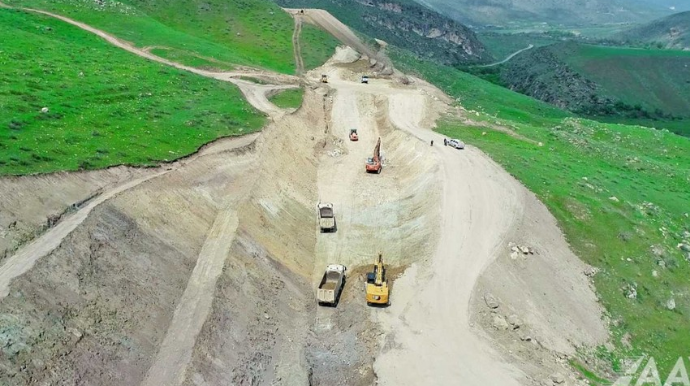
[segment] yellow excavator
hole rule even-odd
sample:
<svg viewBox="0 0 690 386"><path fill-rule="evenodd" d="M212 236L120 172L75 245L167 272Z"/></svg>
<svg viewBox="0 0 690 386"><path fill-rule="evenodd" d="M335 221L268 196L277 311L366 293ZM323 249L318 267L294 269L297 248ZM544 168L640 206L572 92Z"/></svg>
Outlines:
<svg viewBox="0 0 690 386"><path fill-rule="evenodd" d="M389 290L385 274L385 267L383 261L382 255L380 252L376 261L374 264L373 272L367 273L366 294L367 305L389 305Z"/></svg>

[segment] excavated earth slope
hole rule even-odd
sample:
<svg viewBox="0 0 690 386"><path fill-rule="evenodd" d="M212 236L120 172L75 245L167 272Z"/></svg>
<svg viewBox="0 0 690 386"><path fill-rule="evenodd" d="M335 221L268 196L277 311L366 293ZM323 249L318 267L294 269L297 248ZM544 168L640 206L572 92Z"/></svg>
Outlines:
<svg viewBox="0 0 690 386"><path fill-rule="evenodd" d="M398 74L389 79L373 79L368 86L356 83L369 62L341 63L336 59L305 75L305 100L300 110L288 115L265 100L265 91L254 88L264 110L275 119L260 135L218 142L192 158L154 171L115 169L109 171L2 180L3 203L15 225L0 223L9 237L0 246L9 251L0 263L0 285L7 290L0 300L0 384L197 385L233 384L242 385L272 384L291 385L451 384L461 378L473 385L527 384L564 366L530 363L532 353L571 352L574 344L597 344L606 338L595 297L581 271L584 267L569 250L548 212L521 185L477 149L471 147L461 152L449 147L429 146L430 139L442 144L441 136L428 130L449 102L438 90L419 80L403 86ZM500 335L491 334L497 345L472 323L485 321L472 295L478 280L483 291L495 291L503 310L529 304L522 316L543 346L524 348L526 355L505 355ZM392 307L368 308L364 301L364 276L378 252L383 253L392 283ZM347 284L337 308L316 307L313 291L329 262L348 266ZM552 259L544 265L525 264L513 281L504 281L506 244L513 239L532 242ZM316 206L319 201L334 203L338 232L321 235L317 227ZM366 174L363 166L380 136L385 167L380 175ZM38 233L49 215L66 212L60 219L51 216L51 227L31 244L22 245L17 227ZM557 277L572 277L571 291L557 290ZM547 315L562 312L549 327L530 315ZM551 294L544 304L534 304L535 289ZM22 195L35 202L34 209L19 208ZM361 139L352 143L346 138L351 128L357 128ZM583 304L588 313L574 312L564 305ZM327 86L318 82L322 72L331 75ZM558 337L563 328L574 328L574 333ZM71 212L68 206L90 197ZM545 226L530 229L529 220ZM510 292L511 287L525 290L519 295ZM341 52L335 56L353 58L357 56Z"/></svg>

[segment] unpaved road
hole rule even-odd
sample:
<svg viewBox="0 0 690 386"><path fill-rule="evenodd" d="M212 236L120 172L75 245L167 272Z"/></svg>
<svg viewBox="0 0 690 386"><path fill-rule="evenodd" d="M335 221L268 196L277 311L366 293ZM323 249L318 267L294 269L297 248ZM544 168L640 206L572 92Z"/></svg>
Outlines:
<svg viewBox="0 0 690 386"><path fill-rule="evenodd" d="M482 272L497 257L499 248L505 244L507 235L516 219L522 215L523 205L519 192L519 184L484 154L472 147L460 151L443 145L443 137L418 126L423 117L424 96L390 95L390 117L395 125L426 142L435 141L440 164L443 187L441 236L429 271L422 278L418 269L411 270L396 282L395 300L389 314L381 314L381 320L398 345L378 358L375 368L382 385L452 384L460 380L467 385L496 386L518 385L519 371L501 360L498 354L470 328L469 307L473 289Z"/></svg>
<svg viewBox="0 0 690 386"><path fill-rule="evenodd" d="M275 74L267 72L248 71L214 72L187 66L162 58L151 53L145 48L138 48L101 30L92 27L84 23L53 13L41 10L28 8L19 8L26 11L37 13L52 17L73 25L98 36L115 46L144 58L199 75L219 80L233 83L239 87L249 103L257 109L274 118L282 115L286 112L268 101L267 94L272 91L300 87L296 84L262 85L236 78L243 76L247 77L272 78L282 83L295 83L298 79L287 75Z"/></svg>
<svg viewBox="0 0 690 386"><path fill-rule="evenodd" d="M349 27L341 22L327 11L319 9L285 9L285 11L302 18L303 20L319 27L329 33L344 44L373 59L381 59L377 53L361 41L352 31Z"/></svg>
<svg viewBox="0 0 690 386"><path fill-rule="evenodd" d="M303 59L301 53L300 37L301 33L302 25L302 17L298 14L293 14L294 24L294 29L292 37L292 42L294 54L294 59L296 66L296 74L304 74L304 66Z"/></svg>
<svg viewBox="0 0 690 386"><path fill-rule="evenodd" d="M525 48L519 50L509 55L504 59L500 61L492 63L485 65L478 66L478 67L483 68L496 66L507 62L511 60L512 58L525 51L532 49L534 46L533 44L529 44L529 46Z"/></svg>
<svg viewBox="0 0 690 386"><path fill-rule="evenodd" d="M364 107L352 105L354 100L374 96L387 98L389 118L394 125L414 137L407 140L413 142L419 140L427 146L433 138L436 144L430 157L441 166L436 175L442 182L440 238L430 264L416 263L403 277L395 281L391 307L385 310L372 309L372 317L379 322L392 346L384 349L375 361L375 370L380 385L454 384L460 380L467 385L496 386L518 385L523 373L508 363L469 325L469 306L475 284L485 269L497 256L516 220L522 216L523 206L519 183L479 150L469 147L463 151L443 146L443 137L431 130L419 128L427 116L427 108L431 98L418 89L394 87L389 80L375 79L369 86L342 79L339 69L325 69L331 76L330 86L336 90L336 100L333 110L346 112L339 120L353 126L372 127L361 123L376 113L376 106L371 102ZM359 187L350 180L348 169L358 170L371 149L376 131L364 130L359 136L370 137L362 142L348 145L356 156L345 155L355 165L347 165L337 177L355 190ZM358 193L342 189L341 183L327 180L319 192L327 192L347 205L339 220L343 223L338 235L328 236L341 240L347 238L350 196ZM329 255L341 262L362 263L360 255L352 254L356 239L346 245L328 248ZM338 130L337 135L343 139L345 130ZM382 193L393 195L388 186ZM357 179L362 180L368 176L360 173ZM392 171L384 169L383 175Z"/></svg>

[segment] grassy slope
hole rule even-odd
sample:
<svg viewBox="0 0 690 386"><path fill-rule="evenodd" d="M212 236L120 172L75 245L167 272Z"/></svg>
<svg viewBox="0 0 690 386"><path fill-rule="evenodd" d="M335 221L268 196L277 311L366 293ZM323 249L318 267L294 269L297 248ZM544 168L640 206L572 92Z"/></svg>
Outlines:
<svg viewBox="0 0 690 386"><path fill-rule="evenodd" d="M690 11L686 11L653 21L653 22L624 31L616 35L616 38L632 42L640 42L656 44L656 43L669 48L690 48ZM673 35L669 32L673 30Z"/></svg>
<svg viewBox="0 0 690 386"><path fill-rule="evenodd" d="M264 118L246 103L238 89L233 85L203 78L148 61L113 47L95 36L58 20L17 11L0 9L0 36L12 36L3 42L0 57L0 109L4 112L0 118L0 174L19 174L102 167L123 163L144 165L160 160L173 159L193 152L201 145L219 137L254 131L262 126ZM48 114L40 114L42 106L51 109Z"/></svg>
<svg viewBox="0 0 690 386"><path fill-rule="evenodd" d="M297 89L289 89L281 92L270 97L270 101L277 106L281 108L296 108L300 107L303 98L304 90L301 88Z"/></svg>
<svg viewBox="0 0 690 386"><path fill-rule="evenodd" d="M499 132L489 131L488 135L481 135L482 130L466 127L452 120L442 123L438 130L449 136L458 137L481 148L519 179L545 203L558 220L574 250L585 261L601 269L595 280L595 285L612 321L612 329L618 349L612 356L615 362L625 356L645 353L655 356L666 375L680 355L686 355L690 341L688 316L690 312L690 255L677 249L677 243L690 238L690 223L687 204L690 200L690 140L664 131L622 125L604 124L572 117L551 107L455 70L413 60L397 52L398 64L405 69L416 71L460 100L464 107L484 111L476 119L496 122L514 129L518 134L544 144L540 146ZM632 350L625 349L620 340L625 333L631 334ZM637 288L637 299L630 299L625 296L631 287ZM675 311L667 309L666 304L672 297L676 303Z"/></svg>
<svg viewBox="0 0 690 386"><path fill-rule="evenodd" d="M690 115L690 52L663 50L650 50L618 48L584 45L578 45L578 50L572 55L563 56L563 59L576 70L601 86L609 94L618 96L623 101L632 105L639 104L651 110L658 108L675 115Z"/></svg>
<svg viewBox="0 0 690 386"><path fill-rule="evenodd" d="M284 73L294 73L294 61L291 40L293 25L292 18L270 0L181 0L173 2L163 2L152 0L127 0L123 2L105 1L103 7L93 1L71 0L50 1L46 0L6 0L7 5L33 7L56 12L94 26L139 46L160 46L176 49L168 52L187 65L199 65L199 56L213 58L222 62L260 67ZM324 52L331 53L335 45L328 35L320 31L311 31L311 45L302 48L305 62L323 62L327 57Z"/></svg>

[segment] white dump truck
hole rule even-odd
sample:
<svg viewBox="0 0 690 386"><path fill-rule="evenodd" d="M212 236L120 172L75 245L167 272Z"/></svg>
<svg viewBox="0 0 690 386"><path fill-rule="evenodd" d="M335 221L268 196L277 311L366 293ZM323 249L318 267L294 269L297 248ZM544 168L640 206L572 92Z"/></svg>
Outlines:
<svg viewBox="0 0 690 386"><path fill-rule="evenodd" d="M345 282L345 273L346 269L345 265L335 264L328 265L317 290L317 300L319 305L329 305L336 306Z"/></svg>
<svg viewBox="0 0 690 386"><path fill-rule="evenodd" d="M321 232L336 232L336 220L335 220L333 204L331 203L318 203L318 210L319 224Z"/></svg>

